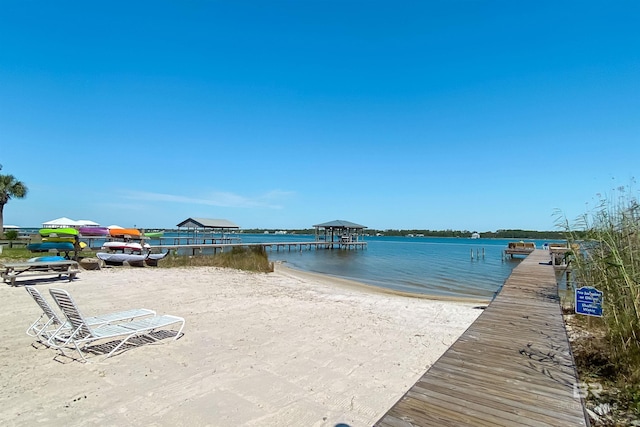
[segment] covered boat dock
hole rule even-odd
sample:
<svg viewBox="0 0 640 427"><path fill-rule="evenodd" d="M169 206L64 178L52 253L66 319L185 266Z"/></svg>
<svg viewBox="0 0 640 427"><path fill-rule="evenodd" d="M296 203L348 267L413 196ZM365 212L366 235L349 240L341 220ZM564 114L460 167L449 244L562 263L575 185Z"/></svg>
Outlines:
<svg viewBox="0 0 640 427"><path fill-rule="evenodd" d="M334 249L334 245L338 247L352 247L356 248L359 246L363 248L367 245L363 240L363 230L368 227L348 221L342 220L336 220L328 222L314 225L315 231L315 240L318 242L324 242L330 245Z"/></svg>
<svg viewBox="0 0 640 427"><path fill-rule="evenodd" d="M220 219L194 218L190 217L176 225L179 229L186 228L186 245L211 244L226 244L239 243L241 239L232 236L241 228L229 220ZM184 241L185 237L177 238L176 239ZM174 243L179 245L179 242Z"/></svg>

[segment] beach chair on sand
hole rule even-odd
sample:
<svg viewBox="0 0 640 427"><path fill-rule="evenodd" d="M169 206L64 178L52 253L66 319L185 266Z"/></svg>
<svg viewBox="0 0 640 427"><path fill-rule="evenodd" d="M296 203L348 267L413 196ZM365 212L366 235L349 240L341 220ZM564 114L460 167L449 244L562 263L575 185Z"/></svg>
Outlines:
<svg viewBox="0 0 640 427"><path fill-rule="evenodd" d="M51 288L50 293L71 325L71 331L64 340L56 339L54 345L50 339L49 344L59 349L64 353L64 347L74 346L84 361L88 362L83 353L88 351L91 344L109 339L122 337L121 341L110 350L104 359L108 358L121 348L132 338L138 336L143 336L157 342L168 335L159 333L159 329L176 324L180 325L179 330L175 333L174 340L180 337L186 321L180 317L169 315L156 315L152 317L138 318L127 322L111 323L95 326L89 324L86 318L82 315L68 292L64 290ZM112 341L106 346L111 347Z"/></svg>
<svg viewBox="0 0 640 427"><path fill-rule="evenodd" d="M30 325L26 332L28 336L37 337L44 344L49 345L49 341L60 340L71 331L71 323L62 320L38 290L32 286L25 286L26 290L33 298L42 310L42 314L34 323ZM95 326L115 322L124 321L147 316L153 316L157 313L152 310L142 308L100 315L86 318L88 325Z"/></svg>

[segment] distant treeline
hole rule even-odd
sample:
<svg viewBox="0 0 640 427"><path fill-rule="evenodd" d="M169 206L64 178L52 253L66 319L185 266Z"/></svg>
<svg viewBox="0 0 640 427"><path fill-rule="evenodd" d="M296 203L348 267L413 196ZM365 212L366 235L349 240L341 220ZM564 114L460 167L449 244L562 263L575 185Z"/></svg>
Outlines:
<svg viewBox="0 0 640 427"><path fill-rule="evenodd" d="M545 240L562 240L566 239L566 232L562 231L544 231L513 229L500 229L502 230L479 232L480 237L485 238L526 239ZM409 235L431 237L450 237L469 238L474 232L466 230L436 230L414 229L389 229L385 230L365 229L364 233L370 235L381 234L387 236L405 236ZM289 234L315 234L315 229L299 229L283 230L261 229L244 229L243 233L254 233L261 234L267 231L272 234L277 231L285 231Z"/></svg>

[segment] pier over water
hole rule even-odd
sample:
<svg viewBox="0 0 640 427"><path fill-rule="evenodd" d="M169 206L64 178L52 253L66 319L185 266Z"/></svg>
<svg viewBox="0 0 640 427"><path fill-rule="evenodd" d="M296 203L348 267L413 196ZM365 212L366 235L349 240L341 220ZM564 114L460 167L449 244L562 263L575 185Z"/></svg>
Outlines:
<svg viewBox="0 0 640 427"><path fill-rule="evenodd" d="M367 249L367 243L363 241L352 242L344 241L312 241L284 242L247 243L220 243L198 244L167 244L153 245L153 249L170 250L181 252L188 252L192 255L205 254L207 253L212 254L236 247L244 248L261 247L265 250L276 251L284 250L293 251L311 250L328 249Z"/></svg>
<svg viewBox="0 0 640 427"><path fill-rule="evenodd" d="M447 426L589 426L582 399L576 391L579 387L575 366L561 312L554 269L549 263L549 251L535 249L512 272L497 296L469 328L375 425L380 427Z"/></svg>

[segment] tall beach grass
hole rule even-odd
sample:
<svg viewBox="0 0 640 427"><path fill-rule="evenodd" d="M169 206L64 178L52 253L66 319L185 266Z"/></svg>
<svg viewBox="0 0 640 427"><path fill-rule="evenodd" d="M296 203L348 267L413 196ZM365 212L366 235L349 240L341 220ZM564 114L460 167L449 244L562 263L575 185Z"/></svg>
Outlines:
<svg viewBox="0 0 640 427"><path fill-rule="evenodd" d="M237 269L258 272L273 272L274 267L272 262L269 261L267 252L260 246L247 248L235 247L231 250L213 255L201 255L191 256L170 254L158 263L158 266L167 268L176 267L201 266L211 266ZM0 256L0 263L11 262L20 262L36 256L50 255L47 253L35 254L24 248L5 248ZM78 259L95 257L96 252L91 250L86 249L78 253Z"/></svg>
<svg viewBox="0 0 640 427"><path fill-rule="evenodd" d="M603 292L603 322L583 322L585 327L592 325L594 336L603 336L602 343L593 345L599 354L594 357L600 361L593 364L597 371L597 365L607 365L607 369L599 372L606 372L604 380L610 380L620 391L622 396L636 413L640 416L640 204L629 190L620 186L614 193L614 198L601 197L595 209L579 218L572 226L566 219L560 220L558 225L566 230L569 243L580 248L573 255L572 262L575 287L592 286Z"/></svg>
<svg viewBox="0 0 640 427"><path fill-rule="evenodd" d="M159 267L169 268L174 267L197 266L212 266L230 268L248 271L261 272L273 272L273 263L268 261L268 256L264 248L260 246L255 246L250 248L234 247L229 251L227 251L213 255L203 255L187 256L171 254L159 263Z"/></svg>

